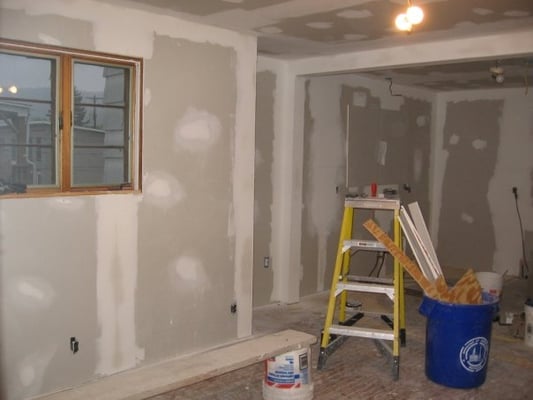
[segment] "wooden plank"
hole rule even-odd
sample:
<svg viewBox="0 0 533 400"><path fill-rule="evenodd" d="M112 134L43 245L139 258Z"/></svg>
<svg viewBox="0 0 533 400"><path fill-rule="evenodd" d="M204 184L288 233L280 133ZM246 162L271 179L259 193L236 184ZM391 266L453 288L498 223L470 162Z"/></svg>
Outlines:
<svg viewBox="0 0 533 400"><path fill-rule="evenodd" d="M369 232L387 248L391 255L397 259L398 261L420 286L428 296L437 299L441 299L442 297L437 291L437 287L430 282L422 273L418 266L406 255L402 251L384 231L373 221L369 218L363 225Z"/></svg>
<svg viewBox="0 0 533 400"><path fill-rule="evenodd" d="M473 270L469 268L465 274L464 274L450 291L451 297L451 301L456 303L465 304L482 304L482 291L481 287Z"/></svg>
<svg viewBox="0 0 533 400"><path fill-rule="evenodd" d="M159 363L155 365L135 369L100 379L82 386L38 398L40 400L85 400L89 399L108 400L140 400L176 389L244 367L267 359L277 355L307 347L316 342L316 337L303 332L292 330L286 330L280 332L250 339L209 351Z"/></svg>
<svg viewBox="0 0 533 400"><path fill-rule="evenodd" d="M411 216L417 231L433 263L437 269L438 274L442 276L442 269L439 262L428 230L420 208L418 202L413 202L408 205Z"/></svg>

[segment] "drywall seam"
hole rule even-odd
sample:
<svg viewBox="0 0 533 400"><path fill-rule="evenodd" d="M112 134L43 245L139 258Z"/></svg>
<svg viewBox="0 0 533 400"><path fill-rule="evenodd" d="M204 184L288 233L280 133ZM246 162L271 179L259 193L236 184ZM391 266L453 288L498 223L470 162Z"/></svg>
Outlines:
<svg viewBox="0 0 533 400"><path fill-rule="evenodd" d="M289 288L292 292L290 298L293 301L299 301L300 295L300 283L303 278L303 266L301 262L302 221L303 199L303 189L304 125L303 119L294 119L294 115L304 115L305 97L305 79L296 77L294 84L294 94L292 110L292 134L293 138L292 153L292 180L291 189L292 193L290 212L291 221L290 250L290 255L289 264L290 268L289 283Z"/></svg>
<svg viewBox="0 0 533 400"><path fill-rule="evenodd" d="M443 92L436 94L432 114L432 128L433 136L431 153L430 176L431 205L430 210L430 233L435 247L438 248L438 238L442 193L447 160L449 153L444 148L443 137L444 139L444 127L446 119L446 105L448 101L468 100L472 101L484 99L486 100L499 99L506 96L517 95L525 100L524 93L521 89L489 89L485 90L479 90L455 91L451 93L447 93ZM460 140L459 137L454 140ZM498 237L496 241L498 244Z"/></svg>
<svg viewBox="0 0 533 400"><path fill-rule="evenodd" d="M258 56L257 72L271 72L275 77L275 86L273 94L273 147L271 178L272 195L271 214L271 241L269 245L269 249L272 261L271 265L273 276L272 289L269 300L271 302L281 301L281 286L283 281L283 277L287 272L287 268L284 268L287 262L282 256L281 248L282 244L279 239L284 231L282 226L283 222L281 218L281 204L283 197L280 189L282 186L280 181L284 176L279 157L283 148L281 132L282 128L283 102L283 84L282 75L286 69L286 63L270 57Z"/></svg>
<svg viewBox="0 0 533 400"><path fill-rule="evenodd" d="M310 218L310 226L313 230L312 234L318 236L317 261L317 292L324 291L326 287L327 253L327 246L328 238L338 230L338 195L334 189L345 179L339 180L339 167L347 161L343 160L345 138L338 101L341 97L342 87L342 78L333 82L321 82L317 80L312 80L309 89L309 99L310 114L314 121L313 130L308 132L310 145L309 162L310 171L304 171L312 177L309 193L304 193L305 204L309 206L307 214Z"/></svg>
<svg viewBox="0 0 533 400"><path fill-rule="evenodd" d="M256 67L257 42L255 38L249 37L241 41L236 52L237 56L235 72L237 79L237 92L235 126L235 141L233 165L233 206L236 231L235 242L235 292L238 308L237 334L239 338L251 335L252 323L253 252L254 191L255 121Z"/></svg>
<svg viewBox="0 0 533 400"><path fill-rule="evenodd" d="M530 156L530 150L533 146L533 122L530 111L533 106L533 98L525 95L523 89L489 89L487 90L472 90L442 93L437 96L435 116L434 139L435 166L433 171L431 221L432 234L435 240L439 229L439 213L442 195L442 181L446 167L447 151L443 150L444 146L443 142L447 105L452 102L499 100L503 102L500 130L500 140L494 173L490 181L487 196L493 222L496 248L494 249L492 270L502 273L506 271L512 275L519 275L519 262L521 255L520 238L515 206L511 188L516 185L521 190L522 196L519 196L519 205L525 230L532 229L533 211L527 195L531 189L529 173L533 167L533 160ZM455 143L462 138L452 136ZM468 219L468 214L463 217Z"/></svg>
<svg viewBox="0 0 533 400"><path fill-rule="evenodd" d="M135 295L137 284L138 259L137 254L138 245L137 241L138 235L138 196L108 195L95 197L97 236L97 258L96 273L97 315L100 331L100 335L97 341L98 358L95 374L100 375L107 375L134 367L144 359L144 350L137 346L135 323Z"/></svg>
<svg viewBox="0 0 533 400"><path fill-rule="evenodd" d="M430 194L430 207L429 228L434 247L438 249L438 236L440 216L440 212L442 204L442 192L447 160L449 155L448 151L444 149L443 139L444 137L444 128L446 117L446 109L445 102L441 94L436 94L432 107L432 123L431 130L432 134L431 147L429 180Z"/></svg>
<svg viewBox="0 0 533 400"><path fill-rule="evenodd" d="M293 183L293 150L294 137L293 133L295 98L295 84L294 77L287 68L288 64L284 62L275 63L272 59L267 62L267 68L272 67L277 77L275 96L274 114L275 126L273 147L274 149L272 175L273 196L272 215L272 225L273 289L270 301L276 301L291 303L299 300L299 277L297 272L299 263L295 266L290 263L296 250L295 245L299 250L299 243L291 243L291 230L294 229L292 209L294 198L293 192L294 188Z"/></svg>

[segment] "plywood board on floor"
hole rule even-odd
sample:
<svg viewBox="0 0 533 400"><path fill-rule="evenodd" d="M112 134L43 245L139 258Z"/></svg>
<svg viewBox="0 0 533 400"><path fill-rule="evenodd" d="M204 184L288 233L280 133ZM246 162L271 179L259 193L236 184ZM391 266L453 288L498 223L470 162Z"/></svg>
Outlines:
<svg viewBox="0 0 533 400"><path fill-rule="evenodd" d="M316 342L316 337L304 332L289 329L279 332L253 338L210 351L160 363L155 365L137 369L110 376L82 386L39 398L39 400L85 400L89 399L110 400L139 400L162 393L170 391L256 363L277 355L307 347Z"/></svg>

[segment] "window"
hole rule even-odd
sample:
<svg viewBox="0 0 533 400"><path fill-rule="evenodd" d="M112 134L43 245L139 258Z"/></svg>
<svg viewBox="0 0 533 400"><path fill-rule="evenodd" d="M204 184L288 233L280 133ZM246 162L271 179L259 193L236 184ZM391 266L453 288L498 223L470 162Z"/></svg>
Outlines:
<svg viewBox="0 0 533 400"><path fill-rule="evenodd" d="M16 192L39 193L98 192L112 190L138 190L140 171L140 93L142 70L142 59L40 46L25 43L0 40L0 195Z"/></svg>

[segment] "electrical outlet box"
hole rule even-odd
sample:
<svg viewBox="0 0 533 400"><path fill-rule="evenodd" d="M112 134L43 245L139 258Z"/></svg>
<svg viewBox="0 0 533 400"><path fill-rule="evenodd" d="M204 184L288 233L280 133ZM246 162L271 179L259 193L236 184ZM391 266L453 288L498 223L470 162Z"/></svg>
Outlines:
<svg viewBox="0 0 533 400"><path fill-rule="evenodd" d="M70 340L70 349L74 355L76 353L79 351L79 341L75 338L77 337L71 337Z"/></svg>

